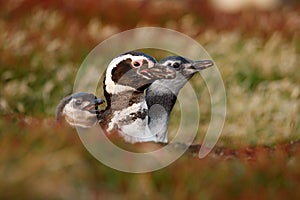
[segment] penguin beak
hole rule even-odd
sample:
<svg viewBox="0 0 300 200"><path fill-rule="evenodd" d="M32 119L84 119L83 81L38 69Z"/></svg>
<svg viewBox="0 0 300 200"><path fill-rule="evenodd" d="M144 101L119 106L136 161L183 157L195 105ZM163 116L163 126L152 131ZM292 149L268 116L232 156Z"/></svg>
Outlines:
<svg viewBox="0 0 300 200"><path fill-rule="evenodd" d="M191 66L195 69L199 71L210 67L214 65L213 62L214 61L208 60L200 60L198 61L193 61L191 62Z"/></svg>
<svg viewBox="0 0 300 200"><path fill-rule="evenodd" d="M145 65L141 66L138 70L138 73L147 79L151 79L155 80L162 79L173 79L176 77L176 73L174 69L158 63L154 63L154 65L150 67L147 66L149 65Z"/></svg>
<svg viewBox="0 0 300 200"><path fill-rule="evenodd" d="M98 112L98 106L104 103L106 101L103 99L99 98L95 98L94 102L90 102L90 104L89 104L83 108L83 109L95 114Z"/></svg>
<svg viewBox="0 0 300 200"><path fill-rule="evenodd" d="M105 100L100 98L95 98L95 105L97 106L102 104L105 103Z"/></svg>

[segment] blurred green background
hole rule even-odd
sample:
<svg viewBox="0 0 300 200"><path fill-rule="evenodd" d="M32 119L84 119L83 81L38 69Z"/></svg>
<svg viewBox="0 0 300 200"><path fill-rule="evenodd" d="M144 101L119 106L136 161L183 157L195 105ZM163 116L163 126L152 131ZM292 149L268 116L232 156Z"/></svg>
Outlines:
<svg viewBox="0 0 300 200"><path fill-rule="evenodd" d="M295 1L264 0L260 1L219 0L203 1L190 0L186 1L168 1L164 0L148 1L141 0L119 1L97 1L21 0L0 1L0 148L0 199L100 199L104 198L117 199L230 199L234 198L279 199L284 198L297 199L300 186L300 152L296 151L291 155L282 150L275 151L273 158L268 157L256 147L264 145L272 147L298 140L300 132L300 75L299 71L300 55L300 4ZM217 64L224 80L227 96L227 119L218 146L235 149L251 147L256 148L258 159L250 162L238 159L207 158L202 160L185 156L170 166L156 172L145 174L131 174L118 172L103 165L93 158L82 145L74 129L64 124L59 125L54 122L55 108L61 98L71 93L77 70L85 57L97 44L116 33L137 27L152 26L169 28L182 32L201 43ZM210 116L210 106L209 95L201 77L197 75L191 80L191 84L203 92L199 96L199 104L201 111L201 120L195 144L201 142L209 124ZM180 110L177 104L171 119L170 131L174 130ZM159 59L159 52L154 55Z"/></svg>

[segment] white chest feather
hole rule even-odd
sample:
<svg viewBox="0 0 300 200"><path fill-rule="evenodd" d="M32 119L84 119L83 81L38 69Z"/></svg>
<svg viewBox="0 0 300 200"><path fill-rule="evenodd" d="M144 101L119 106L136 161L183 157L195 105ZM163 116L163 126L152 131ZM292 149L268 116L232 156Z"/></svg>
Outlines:
<svg viewBox="0 0 300 200"><path fill-rule="evenodd" d="M140 142L146 142L150 141L155 142L159 142L159 138L151 133L148 126L148 118L147 116L143 118L138 118L134 117L136 113L141 112L143 112L143 109L147 109L146 103L144 102L140 102L142 103L137 103L127 108L120 111L116 111L113 113L113 117L110 123L109 123L107 131L111 131L116 127L118 128L120 136L127 142L133 143Z"/></svg>

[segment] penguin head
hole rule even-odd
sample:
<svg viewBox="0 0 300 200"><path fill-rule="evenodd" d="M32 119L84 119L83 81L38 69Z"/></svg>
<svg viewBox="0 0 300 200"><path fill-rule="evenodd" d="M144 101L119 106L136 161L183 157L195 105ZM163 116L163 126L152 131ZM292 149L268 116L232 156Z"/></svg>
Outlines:
<svg viewBox="0 0 300 200"><path fill-rule="evenodd" d="M98 106L104 103L104 99L98 98L93 94L89 93L81 92L78 93L75 93L61 100L58 106L57 107L56 116L56 120L58 121L62 119L64 117L65 119L70 125L84 128L88 128L94 125L98 121L97 118L98 113L99 115Z"/></svg>
<svg viewBox="0 0 300 200"><path fill-rule="evenodd" d="M185 58L181 56L168 56L170 57L163 58L159 63L172 68L175 70L176 70L177 75L179 72L183 77L188 78L197 72L210 67L213 66L213 61L209 60L196 60L196 61Z"/></svg>
<svg viewBox="0 0 300 200"><path fill-rule="evenodd" d="M138 91L142 92L152 83L157 80L164 79L172 79L176 77L175 69L170 67L165 66L156 62L154 58L144 53L140 52L128 52L119 56L112 60L108 67L106 72L106 76L104 82L104 89L106 93L111 94L116 94L122 92L131 91L133 92Z"/></svg>

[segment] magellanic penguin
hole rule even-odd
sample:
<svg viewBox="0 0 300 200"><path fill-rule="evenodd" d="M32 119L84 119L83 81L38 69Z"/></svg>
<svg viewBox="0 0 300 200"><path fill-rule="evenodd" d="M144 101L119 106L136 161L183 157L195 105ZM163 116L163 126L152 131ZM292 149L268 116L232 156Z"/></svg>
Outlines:
<svg viewBox="0 0 300 200"><path fill-rule="evenodd" d="M176 70L176 78L168 80L158 80L151 84L151 85L146 91L146 101L148 109L149 124L148 125L151 132L159 137L161 141L168 142L167 132L168 130L168 125L171 112L177 99L177 96L180 90L196 72L213 66L213 62L210 60L203 60L195 61L179 56L170 56L163 59L158 63L172 68Z"/></svg>
<svg viewBox="0 0 300 200"><path fill-rule="evenodd" d="M98 117L99 113L98 106L104 103L105 101L104 99L98 98L93 94L84 92L78 92L80 93L75 93L62 99L58 105L57 107L56 114L56 120L59 121L63 116L65 119L70 125L79 127L84 128L89 128L98 124Z"/></svg>
<svg viewBox="0 0 300 200"><path fill-rule="evenodd" d="M154 81L164 79L172 79L176 77L176 74L174 69L163 65L156 62L154 58L141 52L129 52L121 55L112 60L107 69L105 78L103 82L104 95L107 103L105 110L100 111L97 115L99 124L108 134L113 131L117 130L120 136L127 142L133 143L140 142L146 142L150 141L155 142L161 142L159 137L151 132L148 127L148 112L144 92ZM67 121L70 122L72 117L76 117L77 115L66 116L69 113L64 110L69 107L69 102L64 102L63 99L60 105L64 105L57 111L63 113ZM77 122L76 118L72 120ZM59 116L62 114L56 114Z"/></svg>

